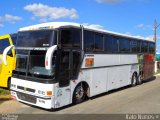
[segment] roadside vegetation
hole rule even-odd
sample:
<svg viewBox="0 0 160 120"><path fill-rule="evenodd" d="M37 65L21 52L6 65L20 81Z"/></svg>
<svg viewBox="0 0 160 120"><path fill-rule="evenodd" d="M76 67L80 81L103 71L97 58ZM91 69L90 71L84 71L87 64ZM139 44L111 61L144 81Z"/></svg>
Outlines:
<svg viewBox="0 0 160 120"><path fill-rule="evenodd" d="M156 58L157 61L160 61L160 58Z"/></svg>
<svg viewBox="0 0 160 120"><path fill-rule="evenodd" d="M0 89L0 105L3 101L4 102L11 99L9 90L8 90L1 88Z"/></svg>

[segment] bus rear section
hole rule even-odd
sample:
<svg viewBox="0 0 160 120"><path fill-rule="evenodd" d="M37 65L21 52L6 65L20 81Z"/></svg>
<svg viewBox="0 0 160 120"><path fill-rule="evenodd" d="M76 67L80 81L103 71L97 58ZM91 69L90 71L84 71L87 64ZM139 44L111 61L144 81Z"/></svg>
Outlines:
<svg viewBox="0 0 160 120"><path fill-rule="evenodd" d="M10 50L7 55L6 58L6 63L4 63L3 58L3 53L6 47L11 46L14 44L16 44L17 35L15 34L9 34L11 35L7 34L9 35L0 36L0 87L8 88L10 84L11 74L12 76L12 70L16 69L15 68L15 53L14 49Z"/></svg>

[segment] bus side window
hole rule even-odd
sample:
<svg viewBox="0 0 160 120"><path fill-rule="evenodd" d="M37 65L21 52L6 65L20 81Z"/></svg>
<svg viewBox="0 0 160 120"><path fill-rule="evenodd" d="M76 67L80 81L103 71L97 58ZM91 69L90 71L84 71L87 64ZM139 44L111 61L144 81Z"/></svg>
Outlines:
<svg viewBox="0 0 160 120"><path fill-rule="evenodd" d="M89 31L84 31L84 49L87 51L93 51L94 47L94 33Z"/></svg>
<svg viewBox="0 0 160 120"><path fill-rule="evenodd" d="M113 36L107 35L105 37L105 51L108 52L112 52L112 37Z"/></svg>
<svg viewBox="0 0 160 120"><path fill-rule="evenodd" d="M121 38L119 41L119 48L120 52L130 52L130 40L125 38Z"/></svg>
<svg viewBox="0 0 160 120"><path fill-rule="evenodd" d="M144 52L142 53L148 52L148 43L146 42L142 42L141 45L141 52Z"/></svg>
<svg viewBox="0 0 160 120"><path fill-rule="evenodd" d="M149 43L149 51L150 53L154 53L154 47L155 47L154 43Z"/></svg>
<svg viewBox="0 0 160 120"><path fill-rule="evenodd" d="M104 51L104 38L103 34L98 34L100 33L96 34L95 35L95 46L94 50L97 51Z"/></svg>
<svg viewBox="0 0 160 120"><path fill-rule="evenodd" d="M17 38L17 34L12 34L10 35L14 46L15 45L16 45Z"/></svg>
<svg viewBox="0 0 160 120"><path fill-rule="evenodd" d="M80 52L73 52L73 63L72 72L73 76L72 74L72 79L77 79L80 67L81 57L81 56Z"/></svg>
<svg viewBox="0 0 160 120"><path fill-rule="evenodd" d="M81 34L81 33L79 29L78 29L72 28L74 29L65 29L61 30L61 41L62 47L68 48L66 47L71 48L80 48L80 42L81 36L80 38Z"/></svg>
<svg viewBox="0 0 160 120"><path fill-rule="evenodd" d="M9 39L8 38L0 40L0 54L3 54L3 52L6 47L10 46ZM13 57L12 50L10 50L7 55L11 56L12 57Z"/></svg>
<svg viewBox="0 0 160 120"><path fill-rule="evenodd" d="M119 52L118 45L119 47L119 41L117 37L113 37L112 42L112 52L115 53Z"/></svg>

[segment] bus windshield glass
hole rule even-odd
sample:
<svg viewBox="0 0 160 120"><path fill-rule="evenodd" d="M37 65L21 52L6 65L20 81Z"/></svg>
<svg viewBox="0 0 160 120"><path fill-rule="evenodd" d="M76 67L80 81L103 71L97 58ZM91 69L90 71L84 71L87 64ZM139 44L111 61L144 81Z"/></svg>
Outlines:
<svg viewBox="0 0 160 120"><path fill-rule="evenodd" d="M45 76L43 77L47 76L49 77L50 75L50 77L54 76L55 64L55 55L52 59L52 70L47 70L45 67L45 53L42 52L40 53L36 51L34 51L30 53L30 60L29 71L29 75L30 73L32 77L33 75L37 77L41 76L41 77Z"/></svg>
<svg viewBox="0 0 160 120"><path fill-rule="evenodd" d="M53 45L54 43L55 45L56 39L56 35L57 35L55 31L51 30L42 30L44 31L40 30L42 31L33 31L19 32L18 35L17 45L15 46L20 47L49 47Z"/></svg>
<svg viewBox="0 0 160 120"><path fill-rule="evenodd" d="M17 50L17 55L16 68L16 72L17 70L18 74L25 75L32 77L45 78L53 78L55 74L55 66L56 52L53 56L52 61L52 68L51 70L47 70L45 67L45 59L46 51L30 50Z"/></svg>

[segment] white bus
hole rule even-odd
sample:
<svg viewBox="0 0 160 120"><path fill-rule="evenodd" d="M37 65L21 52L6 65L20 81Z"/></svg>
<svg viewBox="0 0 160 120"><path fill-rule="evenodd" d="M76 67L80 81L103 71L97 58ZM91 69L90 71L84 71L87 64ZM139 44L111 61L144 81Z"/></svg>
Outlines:
<svg viewBox="0 0 160 120"><path fill-rule="evenodd" d="M108 31L92 28L75 23L51 22L52 23L47 23L21 28L18 33L18 38L16 46L16 57L17 59L16 68L13 72L11 80L11 92L12 98L25 103L47 109L58 108L74 103L79 103L90 97L115 89L125 86L130 85L134 86L141 83L144 80L153 76L154 74L154 47L155 43L147 40Z"/></svg>

